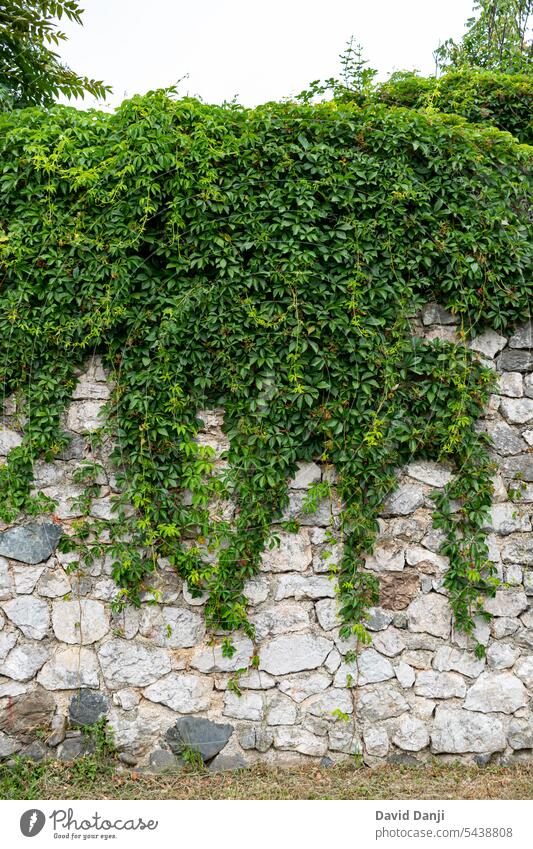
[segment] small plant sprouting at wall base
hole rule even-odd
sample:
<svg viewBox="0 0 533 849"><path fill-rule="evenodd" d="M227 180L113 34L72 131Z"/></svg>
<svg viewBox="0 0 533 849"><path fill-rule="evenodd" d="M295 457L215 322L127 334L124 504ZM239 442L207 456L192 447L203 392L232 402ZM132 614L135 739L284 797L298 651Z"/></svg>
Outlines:
<svg viewBox="0 0 533 849"><path fill-rule="evenodd" d="M371 104L360 108L348 102L267 104L250 110L232 103L213 107L189 98L177 100L172 89L127 100L112 114L58 107L17 111L0 115L0 152L3 170L0 186L0 334L3 341L2 394L25 398L23 439L0 468L0 515L4 522L52 508L51 501L32 493L33 463L39 458L50 460L68 444L59 422L75 388L76 374L90 352L100 354L114 384L104 428L93 440L114 439L119 495L115 522L87 516L99 469L84 466L80 472L87 490L67 544L77 547L81 565L104 553L99 534L105 532L119 594L114 609L158 597L150 591L160 558L166 558L196 597L206 594L205 615L210 630L228 635L221 648L226 658L234 652L229 634L238 630L253 639L244 587L258 572L272 523L286 520L289 482L299 462L320 458L336 469L334 524L344 553L335 567L342 637L367 642L368 610L379 603L378 578L365 569L365 557L374 547L383 502L396 486L396 469L415 458L446 460L456 472L455 480L436 495L434 521L447 537L441 552L451 559L445 582L456 626L469 634L497 584L482 530L492 496L488 439L476 429L495 379L463 344L413 338L412 320L423 303L434 299L456 314L462 340L487 325L501 332L530 316L528 211L531 151L508 134L466 125L457 117ZM209 447L198 444L199 410L224 405L228 469L220 470ZM237 509L231 521L211 513L210 503L231 498ZM305 507L316 508L331 488L323 482L307 493Z"/></svg>
<svg viewBox="0 0 533 849"><path fill-rule="evenodd" d="M82 733L92 740L95 746L94 753L95 757L101 758L114 756L117 750L115 745L113 731L106 718L102 716L97 722L91 725L87 725L81 726Z"/></svg>
<svg viewBox="0 0 533 849"><path fill-rule="evenodd" d="M205 771L205 765L202 756L200 752L191 747L185 747L180 755L181 758L187 766L195 771Z"/></svg>

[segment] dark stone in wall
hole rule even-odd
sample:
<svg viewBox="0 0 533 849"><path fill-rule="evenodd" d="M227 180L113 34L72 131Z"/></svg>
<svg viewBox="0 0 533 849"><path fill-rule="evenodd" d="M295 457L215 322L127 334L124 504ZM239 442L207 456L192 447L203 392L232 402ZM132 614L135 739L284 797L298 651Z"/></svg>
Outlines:
<svg viewBox="0 0 533 849"><path fill-rule="evenodd" d="M55 709L55 701L51 693L39 686L34 690L9 699L0 710L0 730L10 734L18 735L24 742L33 737L32 733L37 729L49 729Z"/></svg>
<svg viewBox="0 0 533 849"><path fill-rule="evenodd" d="M52 522L31 522L26 524L10 528L0 534L0 555L9 558L25 563L36 564L45 561L55 552L62 530L60 526Z"/></svg>
<svg viewBox="0 0 533 849"><path fill-rule="evenodd" d="M229 771L247 768L247 764L243 757L239 754L225 755L221 753L214 758L209 765L209 770L214 772L221 771Z"/></svg>
<svg viewBox="0 0 533 849"><path fill-rule="evenodd" d="M533 454L522 454L511 457L506 457L501 460L500 466L504 473L514 478L516 476L527 482L533 482Z"/></svg>
<svg viewBox="0 0 533 849"><path fill-rule="evenodd" d="M40 740L36 740L20 750L17 754L20 757L28 758L34 761L38 762L50 756L50 751Z"/></svg>
<svg viewBox="0 0 533 849"><path fill-rule="evenodd" d="M164 749L158 749L151 752L149 759L149 763L151 770L158 773L162 773L176 770L178 762L174 754Z"/></svg>
<svg viewBox="0 0 533 849"><path fill-rule="evenodd" d="M185 748L190 748L199 753L206 762L215 757L225 747L235 728L229 724L220 724L201 717L186 716L181 718L166 731L166 739L170 747L175 754L181 754Z"/></svg>
<svg viewBox="0 0 533 849"><path fill-rule="evenodd" d="M506 349L497 360L497 364L500 371L510 371L527 372L533 369L533 351L510 349Z"/></svg>
<svg viewBox="0 0 533 849"><path fill-rule="evenodd" d="M515 349L533 348L533 322L530 321L521 327L517 329L514 335L510 338L509 343L510 348Z"/></svg>
<svg viewBox="0 0 533 849"><path fill-rule="evenodd" d="M94 752L95 746L94 741L87 736L88 735L80 735L76 737L69 737L58 747L57 756L60 760L68 761L73 760L87 754Z"/></svg>
<svg viewBox="0 0 533 849"><path fill-rule="evenodd" d="M107 713L108 709L108 702L105 696L97 692L87 689L82 689L72 697L69 707L69 715L71 723L78 726L95 724L99 719Z"/></svg>

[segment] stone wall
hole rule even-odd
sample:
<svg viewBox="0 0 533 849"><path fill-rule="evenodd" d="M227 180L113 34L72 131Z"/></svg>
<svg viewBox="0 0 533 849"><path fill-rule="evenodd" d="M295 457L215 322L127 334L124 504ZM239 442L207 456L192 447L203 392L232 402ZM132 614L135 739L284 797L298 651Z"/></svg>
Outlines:
<svg viewBox="0 0 533 849"><path fill-rule="evenodd" d="M334 762L359 752L366 763L464 757L477 760L531 758L533 746L533 454L533 355L530 325L507 339L489 331L470 345L499 375L499 394L492 397L482 425L494 439L499 467L490 530L490 556L506 584L487 605L495 618L478 626L477 639L486 646L486 659L476 659L468 639L454 629L442 579L448 561L437 553L441 539L431 524L431 491L450 480L450 470L429 462L413 462L399 472L399 486L382 512L380 539L366 565L379 575L382 605L371 614L372 645L361 650L357 668L345 658L355 643L339 639L334 580L328 575L326 531L331 515L329 502L312 515L300 512L306 488L327 472L315 463L302 464L291 485L289 514L301 520L298 534L280 532L281 546L265 553L260 574L245 588L258 638L259 667L235 677L235 671L248 666L254 649L249 639L238 636L234 658L223 657L219 643L206 639L201 599L194 599L164 561L157 574L158 602L114 615L110 603L116 592L107 556L84 572L64 570L75 556L57 551L60 532L68 533L82 488L73 481L81 460L95 457L84 435L98 426L109 388L100 363L95 358L81 375L65 420L72 437L69 449L54 462L36 464L35 485L59 502L54 518L27 519L10 528L0 526L0 758L26 753L38 758L47 753L69 760L91 749L91 740L78 729L106 715L123 761L162 769L172 765L185 744L199 750L214 769L261 762L280 764L327 758ZM429 338L454 338L453 319L435 305L427 305L417 332ZM14 400L7 400L0 428L0 457L20 441L20 420ZM94 517L111 517L115 479L108 465L91 508ZM226 446L220 410L206 412L202 439L220 454ZM527 484L512 502L506 490L517 473Z"/></svg>

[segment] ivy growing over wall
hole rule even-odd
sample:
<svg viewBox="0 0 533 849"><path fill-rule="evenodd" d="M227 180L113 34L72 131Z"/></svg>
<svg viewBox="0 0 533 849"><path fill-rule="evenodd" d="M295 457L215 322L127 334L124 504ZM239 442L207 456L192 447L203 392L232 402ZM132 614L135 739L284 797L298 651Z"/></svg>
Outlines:
<svg viewBox="0 0 533 849"><path fill-rule="evenodd" d="M364 569L364 555L373 549L382 501L395 489L397 468L415 456L449 461L457 476L435 499L435 524L447 532L443 552L451 558L446 580L457 625L472 634L475 616L497 585L482 529L491 502L493 469L487 451L487 438L473 427L491 392L493 377L464 346L413 338L412 320L421 303L434 298L457 314L464 337L486 324L500 330L528 316L530 248L527 215L529 150L498 131L469 127L459 118L383 106L268 104L250 111L234 104L218 107L157 92L125 102L113 115L61 107L26 110L1 118L0 235L0 299L1 377L5 394L19 391L26 400L24 439L0 469L1 513L6 520L47 507L31 490L32 466L37 457L53 457L66 442L59 419L75 384L75 369L95 350L102 354L115 386L108 409L122 494L119 522L109 524L115 576L123 600L138 604L160 557L167 557L195 596L207 591L206 617L212 627L254 633L246 617L245 581L256 573L274 521L281 521L288 502L287 482L299 460L317 459L335 466L341 510L332 533L344 542L344 554L336 568L343 633L366 639L365 614L379 600L377 579ZM208 447L198 445L199 409L223 404L229 445L227 464L216 462ZM77 526L78 544L94 545L94 527L82 520ZM238 507L232 521L214 507L230 497ZM329 494L324 482L309 493L309 502Z"/></svg>
<svg viewBox="0 0 533 849"><path fill-rule="evenodd" d="M520 142L533 144L533 78L531 74L508 74L470 69L449 72L440 77L423 77L411 72L400 72L393 74L389 80L378 87L371 96L384 103L418 109L432 109L445 113L452 113L463 116L470 122L493 126L512 133Z"/></svg>

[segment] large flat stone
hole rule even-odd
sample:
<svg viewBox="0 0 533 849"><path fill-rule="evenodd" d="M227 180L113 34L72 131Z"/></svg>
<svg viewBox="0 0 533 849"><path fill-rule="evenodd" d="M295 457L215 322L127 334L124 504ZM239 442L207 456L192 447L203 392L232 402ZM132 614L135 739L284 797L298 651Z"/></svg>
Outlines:
<svg viewBox="0 0 533 849"><path fill-rule="evenodd" d="M298 468L296 473L293 478L291 478L288 485L290 489L307 489L312 485L319 482L321 478L321 469L315 462L298 462Z"/></svg>
<svg viewBox="0 0 533 849"><path fill-rule="evenodd" d="M389 571L396 572L404 570L405 560L405 556L404 545L402 541L388 538L379 540L376 544L372 553L365 556L365 567L373 571L387 572Z"/></svg>
<svg viewBox="0 0 533 849"><path fill-rule="evenodd" d="M126 686L140 687L147 686L171 671L172 664L170 656L167 650L137 642L118 639L114 639L103 644L98 651L98 656L107 686L111 689L119 689Z"/></svg>
<svg viewBox="0 0 533 849"><path fill-rule="evenodd" d="M238 669L248 667L254 652L253 644L249 638L245 637L233 639L235 651L231 658L223 655L221 645L213 646L199 646L193 653L190 665L194 668L204 673L219 672L232 672Z"/></svg>
<svg viewBox="0 0 533 849"><path fill-rule="evenodd" d="M421 314L422 322L424 326L435 325L452 325L457 324L457 317L453 315L447 310L436 302L430 302L423 307Z"/></svg>
<svg viewBox="0 0 533 849"><path fill-rule="evenodd" d="M0 634L0 661L4 661L13 647L16 645L19 635L15 632L2 631Z"/></svg>
<svg viewBox="0 0 533 849"><path fill-rule="evenodd" d="M533 655L526 655L528 656L521 657L516 664L514 671L516 675L520 678L529 689L533 689Z"/></svg>
<svg viewBox="0 0 533 849"><path fill-rule="evenodd" d="M506 338L496 333L494 330L490 329L473 338L469 344L469 348L474 351L481 354L489 359L493 359L505 346L507 341Z"/></svg>
<svg viewBox="0 0 533 849"><path fill-rule="evenodd" d="M114 707L110 707L107 719L113 734L113 738L116 746L120 751L138 758L152 749L155 741L160 739L164 735L172 716L166 707L148 702L142 701L135 710L124 712Z"/></svg>
<svg viewBox="0 0 533 849"><path fill-rule="evenodd" d="M426 726L420 719L410 716L403 716L399 721L391 741L399 748L405 751L419 751L425 748L429 743L429 734Z"/></svg>
<svg viewBox="0 0 533 849"><path fill-rule="evenodd" d="M529 398L507 398L505 397L501 399L500 406L501 412L510 424L523 424L533 420L533 399Z"/></svg>
<svg viewBox="0 0 533 849"><path fill-rule="evenodd" d="M110 386L105 382L97 382L87 375L81 375L77 383L72 396L73 400L107 400L110 395Z"/></svg>
<svg viewBox="0 0 533 849"><path fill-rule="evenodd" d="M202 614L184 607L170 606L166 605L161 607L148 607L143 610L139 629L141 634L148 638L158 646L172 648L185 648L194 646L201 642L205 635L205 622Z"/></svg>
<svg viewBox="0 0 533 849"><path fill-rule="evenodd" d="M382 685L360 691L357 706L357 711L361 718L370 722L378 722L387 719L399 716L409 710L409 704L400 692L389 685Z"/></svg>
<svg viewBox="0 0 533 849"><path fill-rule="evenodd" d="M498 718L442 705L437 707L435 718L431 732L431 748L434 753L465 754L469 752L480 753L490 753L504 750L506 745L503 723Z"/></svg>
<svg viewBox="0 0 533 849"><path fill-rule="evenodd" d="M508 714L513 713L528 703L528 694L521 680L510 672L484 672L469 689L464 704L466 710L483 713L500 712Z"/></svg>
<svg viewBox="0 0 533 849"><path fill-rule="evenodd" d="M298 709L292 698L275 690L267 695L266 723L268 726L289 725L295 724L298 714Z"/></svg>
<svg viewBox="0 0 533 849"><path fill-rule="evenodd" d="M20 643L12 649L6 659L0 666L0 675L2 675L15 680L24 682L32 679L50 656L51 651L49 647L37 642L32 643Z"/></svg>
<svg viewBox="0 0 533 849"><path fill-rule="evenodd" d="M533 719L530 717L521 719L513 718L509 724L508 733L508 742L513 750L533 749Z"/></svg>
<svg viewBox="0 0 533 849"><path fill-rule="evenodd" d="M92 432L102 427L104 422L102 415L103 409L105 405L105 400L84 400L82 401L76 401L71 404L67 412L67 428L75 433L80 434L88 432Z"/></svg>
<svg viewBox="0 0 533 849"><path fill-rule="evenodd" d="M261 557L262 570L274 572L302 572L312 563L312 552L309 529L301 528L296 534L283 531L275 531L280 544L264 551Z"/></svg>
<svg viewBox="0 0 533 849"><path fill-rule="evenodd" d="M309 613L305 605L295 602L282 602L262 610L258 613L250 616L250 622L256 627L256 640L262 640L269 636L298 631L308 628L311 624Z"/></svg>
<svg viewBox="0 0 533 849"><path fill-rule="evenodd" d="M516 647L510 644L494 641L489 647L487 651L487 663L489 668L499 670L506 669L512 667L520 654L520 650Z"/></svg>
<svg viewBox="0 0 533 849"><path fill-rule="evenodd" d="M15 431L8 428L3 425L0 425L0 456L7 456L12 449L18 447L22 442L22 437Z"/></svg>
<svg viewBox="0 0 533 849"><path fill-rule="evenodd" d="M453 474L441 465L435 462L427 461L418 461L409 464L406 468L406 472L409 477L435 487L442 488L452 480Z"/></svg>
<svg viewBox="0 0 533 849"><path fill-rule="evenodd" d="M69 647L61 649L43 666L38 675L38 682L48 690L62 690L75 689L82 687L98 688L99 682L97 660L93 650L82 647Z"/></svg>
<svg viewBox="0 0 533 849"><path fill-rule="evenodd" d="M48 633L50 622L50 617L48 605L42 600L30 595L24 595L3 603L2 607L7 616L23 633L27 637L38 640L43 639Z"/></svg>
<svg viewBox="0 0 533 849"><path fill-rule="evenodd" d="M494 449L498 454L506 456L521 453L525 448L524 442L515 429L505 422L501 421L497 422L493 421L486 423L484 428L494 443Z"/></svg>
<svg viewBox="0 0 533 849"><path fill-rule="evenodd" d="M350 687L355 685L360 686L383 681L394 678L395 674L392 665L388 659L371 647L362 651L355 662L346 663L342 663L337 671L334 680L335 687Z"/></svg>
<svg viewBox="0 0 533 849"><path fill-rule="evenodd" d="M164 704L177 712L186 714L209 709L213 686L213 682L209 677L180 673L171 673L148 686L143 692L144 697L151 701Z"/></svg>
<svg viewBox="0 0 533 849"><path fill-rule="evenodd" d="M318 621L322 629L328 631L340 626L340 621L338 615L338 604L336 599L332 598L326 598L316 602L315 608Z"/></svg>
<svg viewBox="0 0 533 849"><path fill-rule="evenodd" d="M424 495L423 491L420 487L410 484L403 484L393 493L387 498L383 506L383 516L403 516L408 515L423 505L424 501Z"/></svg>
<svg viewBox="0 0 533 849"><path fill-rule="evenodd" d="M462 676L454 672L439 672L431 670L419 672L416 677L415 689L415 694L424 697L434 699L445 699L457 697L464 697L466 693L466 684Z"/></svg>
<svg viewBox="0 0 533 849"><path fill-rule="evenodd" d="M490 517L486 527L488 530L492 530L501 535L508 535L512 533L531 530L531 523L529 517L514 504L501 503L491 506Z"/></svg>
<svg viewBox="0 0 533 849"><path fill-rule="evenodd" d="M232 691L227 690L224 696L224 707L223 712L225 716L237 719L260 721L264 718L265 707L263 695L260 691L241 691L240 695Z"/></svg>
<svg viewBox="0 0 533 849"><path fill-rule="evenodd" d="M22 562L32 564L40 563L46 560L54 553L62 531L60 526L52 522L31 522L26 524L10 528L0 534L0 555L12 559Z"/></svg>
<svg viewBox="0 0 533 849"><path fill-rule="evenodd" d="M99 640L108 633L110 625L109 620L109 614L102 602L84 598L70 601L57 600L53 603L52 621L54 632L58 640L71 644L89 645Z"/></svg>
<svg viewBox="0 0 533 849"><path fill-rule="evenodd" d="M180 717L175 724L168 729L165 736L168 744L174 753L180 755L187 747L200 754L206 763L217 755L226 745L234 730L233 725L218 723L199 717Z"/></svg>
<svg viewBox="0 0 533 849"><path fill-rule="evenodd" d="M44 570L44 566L32 566L25 564L14 564L12 568L15 586L15 590L17 594L29 594L33 592L38 581Z"/></svg>
<svg viewBox="0 0 533 849"><path fill-rule="evenodd" d="M446 598L436 593L428 593L417 598L410 604L407 612L408 616L410 630L416 632L424 632L439 637L448 638L451 630L451 610L448 602Z"/></svg>
<svg viewBox="0 0 533 849"><path fill-rule="evenodd" d="M511 477L511 478L527 482L533 482L533 454L529 453L524 453L502 458L500 463L500 467L506 477ZM529 501L528 498L522 495L517 500Z"/></svg>
<svg viewBox="0 0 533 849"><path fill-rule="evenodd" d="M481 674L485 666L485 658L478 659L473 652L463 651L457 648L450 646L442 646L437 651L433 661L433 665L436 670L443 672L449 671L458 672L470 678L476 678Z"/></svg>
<svg viewBox="0 0 533 849"><path fill-rule="evenodd" d="M326 527L331 524L332 519L332 506L329 499L324 498L318 502L316 511L311 513L304 509L307 493L302 490L289 490L289 504L282 516L282 520L285 521L296 518L302 526L311 526ZM333 510L334 513L339 511Z"/></svg>
<svg viewBox="0 0 533 849"><path fill-rule="evenodd" d="M260 650L260 668L274 675L281 675L304 670L315 669L323 663L333 646L333 642L322 637L315 637L310 634L294 634L274 638L265 644Z"/></svg>
<svg viewBox="0 0 533 849"><path fill-rule="evenodd" d="M376 757L384 757L387 755L389 748L389 739L385 729L371 726L369 726L363 730L363 740L367 753Z"/></svg>
<svg viewBox="0 0 533 849"><path fill-rule="evenodd" d="M274 745L277 749L295 751L307 755L318 757L325 756L328 748L328 741L326 737L319 737L304 728L300 726L290 726L286 727L280 726L274 729Z"/></svg>
<svg viewBox="0 0 533 849"><path fill-rule="evenodd" d="M524 393L524 388L522 375L518 372L505 372L499 376L498 385L499 383L499 394L509 397L522 397Z"/></svg>
<svg viewBox="0 0 533 849"><path fill-rule="evenodd" d="M527 596L524 592L513 589L498 589L494 598L487 599L484 606L487 611L495 616L510 617L516 617L526 610L528 606Z"/></svg>
<svg viewBox="0 0 533 849"><path fill-rule="evenodd" d="M297 600L306 599L335 598L335 582L328 577L316 575L309 576L296 573L287 573L279 577L275 596L275 600L278 601L288 598L293 597Z"/></svg>
<svg viewBox="0 0 533 849"><path fill-rule="evenodd" d="M281 692L288 694L294 701L298 703L303 701L310 696L322 691L329 687L331 683L331 676L325 672L321 671L313 671L293 674L285 676L279 680L278 685Z"/></svg>
<svg viewBox="0 0 533 849"><path fill-rule="evenodd" d="M502 560L506 563L516 564L517 563L523 566L533 566L533 538L531 534L513 537L502 549ZM513 614L501 614L500 615L511 615ZM514 592L516 596L516 591L512 591Z"/></svg>
<svg viewBox="0 0 533 849"><path fill-rule="evenodd" d="M533 351L525 350L515 350L507 348L498 358L497 364L500 371L527 372L533 369Z"/></svg>
<svg viewBox="0 0 533 849"><path fill-rule="evenodd" d="M301 710L313 716L329 719L337 718L335 715L337 711L348 715L353 712L353 701L351 692L334 686L327 689L318 694L309 697L302 705Z"/></svg>

